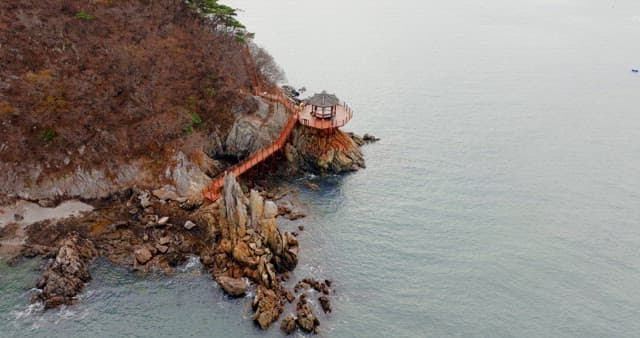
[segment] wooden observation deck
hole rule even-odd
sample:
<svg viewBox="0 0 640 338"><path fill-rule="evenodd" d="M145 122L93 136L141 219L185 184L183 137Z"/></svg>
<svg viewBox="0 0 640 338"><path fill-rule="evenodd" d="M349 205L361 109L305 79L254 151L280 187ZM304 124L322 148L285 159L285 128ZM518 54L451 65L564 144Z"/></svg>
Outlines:
<svg viewBox="0 0 640 338"><path fill-rule="evenodd" d="M299 123L305 126L320 129L338 128L345 125L352 119L353 115L351 108L344 103L335 106L334 115L328 118L319 118L314 115L312 106L308 105L303 107L303 108L299 113L299 118L298 119Z"/></svg>

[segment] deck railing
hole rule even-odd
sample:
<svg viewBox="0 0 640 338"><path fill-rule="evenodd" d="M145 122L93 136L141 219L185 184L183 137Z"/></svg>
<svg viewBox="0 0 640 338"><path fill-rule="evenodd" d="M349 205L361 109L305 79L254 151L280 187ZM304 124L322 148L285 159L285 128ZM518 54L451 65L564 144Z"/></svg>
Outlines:
<svg viewBox="0 0 640 338"><path fill-rule="evenodd" d="M350 106L343 102L338 107L345 110L345 117L341 119L332 119L310 118L300 118L299 120L301 124L310 127L322 129L334 128L341 127L347 124L353 117L353 113Z"/></svg>

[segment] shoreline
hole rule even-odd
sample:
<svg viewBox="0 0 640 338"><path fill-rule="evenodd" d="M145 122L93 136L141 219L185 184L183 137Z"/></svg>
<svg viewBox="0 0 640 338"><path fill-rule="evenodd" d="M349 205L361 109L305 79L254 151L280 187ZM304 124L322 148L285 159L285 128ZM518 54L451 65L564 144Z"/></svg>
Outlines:
<svg viewBox="0 0 640 338"><path fill-rule="evenodd" d="M203 272L208 271L223 291L233 298L244 294L248 285L241 285L242 290L234 289L233 283L237 282L239 277L250 280L256 291L253 306L256 310L255 320L258 326L265 329L274 321L279 319L284 308L298 300L302 320L302 329L311 332L316 330L319 323L313 313L313 309L306 306L307 300L294 295L308 289L314 289L311 283L302 289L289 290L279 285L289 279L288 271L293 269L298 262L294 254L288 267L274 267L274 261L255 264L250 260L252 253L235 249L222 255L227 235L220 234L222 229L203 229L215 223L226 223L210 213L214 209L223 207L224 202L194 207L172 201L163 201L145 191L130 191L131 195L117 194L109 198L89 203L95 208L57 220L41 220L29 225L24 225L24 244L2 255L7 264L19 264L23 259L39 257L55 259L53 264L49 263L36 284L41 291L31 301L43 303L45 309L57 307L62 304L75 304L85 283L91 279L88 273L92 261L97 257L103 257L111 264L144 273L153 272L171 276L177 267L185 262L189 256L195 256L203 264ZM259 238L266 240L263 250L272 251L270 239L280 238L297 248L296 237L303 233L301 225L297 232L280 234L275 219L284 218L294 221L305 216L297 201L295 188L280 185L259 193L253 189L245 198L272 197L270 214L263 215L273 217L259 220L276 226ZM142 219L149 215L144 209L154 208L159 217L147 217L153 220L141 227L142 232L133 231L135 240L128 242L123 240L129 226L113 217L118 213L114 209L130 206L131 199L135 200L140 213L131 215ZM222 237L208 250L205 245L213 239L205 233L210 231ZM63 295L47 289L49 283L66 286ZM195 225L191 230L184 227L195 213L201 218L193 217ZM288 315L282 330L291 330L292 325ZM100 216L117 221L107 225L101 221ZM60 267L80 265L80 269L69 271ZM9 259L7 253L16 253L17 249L21 250L15 258ZM210 216L209 223L203 223L202 219ZM236 192L242 190L236 182ZM255 214L247 204L250 215ZM324 308L331 308L327 300ZM52 237L59 238L46 244ZM268 275L267 281L263 280L264 273ZM222 269L216 268L222 265L228 266ZM258 271L263 276L255 276ZM89 252L83 256L82 251Z"/></svg>

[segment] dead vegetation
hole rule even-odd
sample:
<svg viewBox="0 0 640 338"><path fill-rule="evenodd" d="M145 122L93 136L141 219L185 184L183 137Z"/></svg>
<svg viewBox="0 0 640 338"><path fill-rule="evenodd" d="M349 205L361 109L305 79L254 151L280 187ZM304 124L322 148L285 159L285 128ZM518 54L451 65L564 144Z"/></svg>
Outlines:
<svg viewBox="0 0 640 338"><path fill-rule="evenodd" d="M44 1L0 1L0 162L9 168L41 166L43 175L58 175L78 167L91 168L128 163L133 159L144 158L160 164L184 144L185 139L195 138L204 142L209 132L217 128L225 132L233 121L232 106L244 104L242 92L252 92L262 79L249 57L246 44L239 42L236 36L211 27L211 22L195 12L182 0L106 0L89 2L76 0Z"/></svg>

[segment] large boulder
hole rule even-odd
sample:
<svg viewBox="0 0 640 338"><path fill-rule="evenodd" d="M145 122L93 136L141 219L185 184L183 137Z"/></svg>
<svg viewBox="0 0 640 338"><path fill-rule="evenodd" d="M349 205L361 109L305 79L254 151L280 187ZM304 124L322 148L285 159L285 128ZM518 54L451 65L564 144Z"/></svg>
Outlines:
<svg viewBox="0 0 640 338"><path fill-rule="evenodd" d="M216 281L220 286L228 295L238 297L236 296L241 296L245 294L247 288L247 284L243 279L239 278L233 278L226 276L216 276Z"/></svg>

